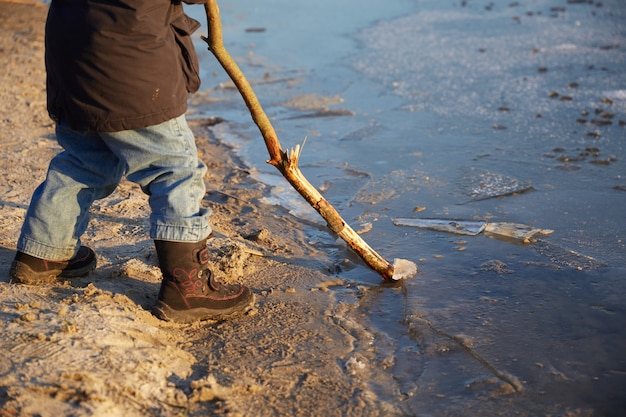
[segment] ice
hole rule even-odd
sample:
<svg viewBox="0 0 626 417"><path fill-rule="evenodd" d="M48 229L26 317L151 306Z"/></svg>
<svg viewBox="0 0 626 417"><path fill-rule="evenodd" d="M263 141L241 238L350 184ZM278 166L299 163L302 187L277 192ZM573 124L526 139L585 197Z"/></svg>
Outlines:
<svg viewBox="0 0 626 417"><path fill-rule="evenodd" d="M417 267L415 263L411 261L403 259L396 258L393 265L394 271L392 278L394 280L399 280L407 278L411 278L416 275L417 271Z"/></svg>
<svg viewBox="0 0 626 417"><path fill-rule="evenodd" d="M579 270L592 270L608 266L606 264L589 256L559 246L543 240L538 240L532 247L540 254L548 258L555 264Z"/></svg>
<svg viewBox="0 0 626 417"><path fill-rule="evenodd" d="M470 169L469 174L463 181L466 193L475 201L527 192L533 190L530 181L520 181L514 178L498 173L485 170L475 169Z"/></svg>
<svg viewBox="0 0 626 417"><path fill-rule="evenodd" d="M485 236L497 238L506 240L510 239L524 243L530 243L532 238L538 235L547 235L553 233L553 230L536 228L531 226L515 223L486 223L484 231Z"/></svg>
<svg viewBox="0 0 626 417"><path fill-rule="evenodd" d="M457 234L474 236L482 233L487 237L509 242L521 244L531 244L538 253L549 258L555 264L582 270L590 270L605 267L604 263L593 258L540 239L540 237L552 234L554 230L544 229L522 224L509 222L489 222L440 219L402 218L392 218L394 225L414 227ZM404 260L397 258L394 264L395 270L393 278L395 280L403 278L405 273L413 275L416 271L416 267L413 263L414 271L410 272L411 265L403 265Z"/></svg>
<svg viewBox="0 0 626 417"><path fill-rule="evenodd" d="M390 21L383 21L374 28L369 28L360 34L360 39L368 46L369 54L356 57L352 63L356 68L388 85L394 85L394 93L410 101L416 111L433 111L444 116L460 116L494 115L502 102L515 103L522 121L532 116L540 103L550 103L545 93L548 83L563 71L537 74L536 67L561 68L565 61L574 69L611 60L617 65L624 65L619 54L607 56L606 51L598 47L598 43L617 43L621 35L619 14L613 21L603 20L601 25L591 24L580 26L561 20L559 26L548 14L528 16L521 25L505 25L516 11L512 8L486 13L474 13L457 9L442 9L443 2L434 2L432 7L423 7L420 12ZM589 85L594 87L612 81L613 77L606 77ZM568 17L582 12L568 9ZM583 86L579 92L586 91L587 87Z"/></svg>
<svg viewBox="0 0 626 417"><path fill-rule="evenodd" d="M392 222L398 226L404 226L415 227L463 235L469 235L474 236L484 232L485 236L494 238L522 243L530 243L535 236L552 234L554 230L537 228L532 226L517 223L505 222L496 222L474 221L446 219L401 218L392 218Z"/></svg>
<svg viewBox="0 0 626 417"><path fill-rule="evenodd" d="M393 223L398 226L405 226L422 228L464 235L476 235L482 232L485 228L486 223L483 221L468 221L460 220L438 219L406 218L392 218Z"/></svg>

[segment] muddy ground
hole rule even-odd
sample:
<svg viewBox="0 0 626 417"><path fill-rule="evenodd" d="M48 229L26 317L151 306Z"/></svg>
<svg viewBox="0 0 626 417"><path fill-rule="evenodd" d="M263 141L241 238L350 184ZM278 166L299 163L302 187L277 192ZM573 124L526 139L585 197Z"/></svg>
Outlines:
<svg viewBox="0 0 626 417"><path fill-rule="evenodd" d="M49 159L60 149L54 139L54 127L45 110L45 76L43 60L43 33L47 5L22 1L0 2L0 145L2 152L0 195L0 416L169 416L220 415L245 416L300 415L403 415L400 402L379 401L368 381L367 349L355 349L375 337L354 318L352 304L337 301L337 291L355 284L338 280L329 272L339 267L309 243L302 223L278 207L263 205L264 186L251 180L230 149L212 136L208 127L222 121L217 117L194 121L200 155L209 167L206 179L208 191L204 204L213 209L214 238L210 241L215 271L223 281L241 281L256 292L258 306L247 316L229 322L182 325L161 322L150 313L161 279L148 229L148 201L136 185L125 181L113 195L93 205L92 219L83 242L97 250L99 266L91 276L49 287L28 287L8 283L8 272L23 217L33 190L44 177Z"/></svg>

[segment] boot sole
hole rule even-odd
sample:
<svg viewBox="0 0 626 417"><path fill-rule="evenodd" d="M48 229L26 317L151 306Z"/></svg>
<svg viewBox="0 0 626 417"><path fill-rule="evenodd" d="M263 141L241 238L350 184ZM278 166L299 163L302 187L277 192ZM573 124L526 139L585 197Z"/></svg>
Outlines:
<svg viewBox="0 0 626 417"><path fill-rule="evenodd" d="M176 310L159 300L153 310L154 315L165 321L169 321L183 323L189 323L197 321L212 321L216 322L230 319L244 315L254 307L255 303L255 295L251 294L250 302L243 306L238 306L228 309L218 309L199 308L184 310Z"/></svg>
<svg viewBox="0 0 626 417"><path fill-rule="evenodd" d="M20 262L18 262L11 266L9 275L11 282L27 285L40 285L51 284L56 282L61 270L52 270L44 272L36 272L26 265Z"/></svg>

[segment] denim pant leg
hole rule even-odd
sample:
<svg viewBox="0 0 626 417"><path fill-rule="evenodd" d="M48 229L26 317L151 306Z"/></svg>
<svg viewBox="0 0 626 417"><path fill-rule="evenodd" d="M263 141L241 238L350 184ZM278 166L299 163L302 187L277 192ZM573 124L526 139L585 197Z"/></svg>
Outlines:
<svg viewBox="0 0 626 417"><path fill-rule="evenodd" d="M198 156L194 136L183 115L160 124L141 129L107 133L100 133L101 138L126 164L126 178L138 184L148 196L151 209L150 228L151 239L185 242L197 242L207 237L211 232L208 220L211 211L202 207L201 203L206 191L203 177L207 169Z"/></svg>
<svg viewBox="0 0 626 417"><path fill-rule="evenodd" d="M80 244L80 238L86 229L89 219L89 208L94 200L105 197L114 191L123 175L124 165L116 155L112 153L96 133L77 132L59 124L56 129L57 141L65 149L51 160L45 181L37 188L32 197L17 245L17 250L39 258L51 260L66 260L72 258Z"/></svg>

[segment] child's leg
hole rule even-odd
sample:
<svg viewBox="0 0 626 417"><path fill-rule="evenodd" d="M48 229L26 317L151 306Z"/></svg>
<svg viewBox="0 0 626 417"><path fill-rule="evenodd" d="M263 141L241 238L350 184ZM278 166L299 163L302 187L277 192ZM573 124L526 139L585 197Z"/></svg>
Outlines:
<svg viewBox="0 0 626 417"><path fill-rule="evenodd" d="M100 134L109 147L127 164L126 178L137 183L148 196L151 209L151 224L150 237L154 239L185 242L197 242L207 237L211 231L208 222L209 211L201 206L201 201L206 192L203 177L207 169L198 156L194 137L183 116L176 118L160 124L136 130Z"/></svg>
<svg viewBox="0 0 626 417"><path fill-rule="evenodd" d="M208 221L209 211L200 205L205 193L203 176L207 169L198 157L194 137L183 116L161 124L138 130L101 134L102 139L127 163L127 178L139 184L144 192L148 194L152 213L150 236L154 239L163 279L154 313L162 319L186 322L205 319L222 320L243 314L254 306L255 296L249 289L241 285L218 283L209 268L209 255L205 240L210 233Z"/></svg>
<svg viewBox="0 0 626 417"><path fill-rule="evenodd" d="M38 258L50 260L66 260L72 258L78 249L81 235L85 232L89 219L88 210L94 200L105 197L115 190L123 174L124 166L117 156L111 152L97 134L77 132L62 126L56 126L57 140L64 150L51 160L46 179L36 190L28 210L16 250Z"/></svg>

